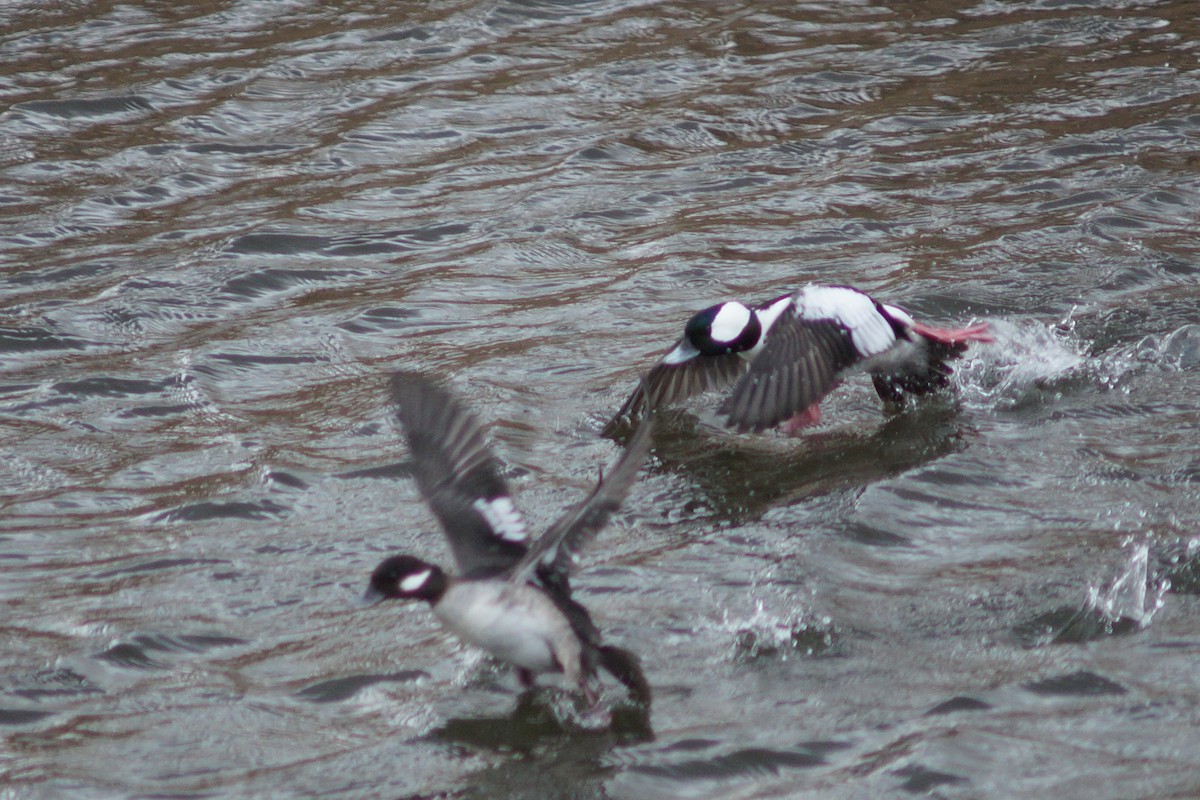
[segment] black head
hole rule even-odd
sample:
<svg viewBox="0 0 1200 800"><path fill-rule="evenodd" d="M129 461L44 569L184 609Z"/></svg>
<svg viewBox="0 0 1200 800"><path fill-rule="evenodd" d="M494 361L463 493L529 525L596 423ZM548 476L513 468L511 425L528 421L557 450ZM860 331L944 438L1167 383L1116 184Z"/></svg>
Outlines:
<svg viewBox="0 0 1200 800"><path fill-rule="evenodd" d="M701 355L712 356L746 351L758 344L763 329L756 313L740 302L725 302L700 311L689 320L685 328L685 337Z"/></svg>
<svg viewBox="0 0 1200 800"><path fill-rule="evenodd" d="M446 577L443 571L438 567L408 555L400 555L387 558L378 565L372 574L369 586L364 599L370 602L377 602L388 599L422 599L432 603L436 602L444 592L446 587Z"/></svg>

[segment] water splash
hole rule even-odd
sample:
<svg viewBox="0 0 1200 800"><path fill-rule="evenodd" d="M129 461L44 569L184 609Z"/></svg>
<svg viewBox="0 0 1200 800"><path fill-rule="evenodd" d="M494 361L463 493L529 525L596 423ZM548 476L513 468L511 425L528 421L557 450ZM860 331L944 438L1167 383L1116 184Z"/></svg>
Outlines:
<svg viewBox="0 0 1200 800"><path fill-rule="evenodd" d="M1115 620L1129 619L1140 629L1147 627L1162 605L1169 584L1166 580L1156 579L1151 586L1149 567L1149 544L1142 542L1132 544L1125 568L1107 588L1093 587L1089 589L1088 604L1101 613L1105 618Z"/></svg>
<svg viewBox="0 0 1200 800"><path fill-rule="evenodd" d="M785 660L791 655L812 656L825 654L836 646L839 640L838 631L828 616L806 621L803 614L780 615L767 610L766 603L761 599L757 599L752 613L745 617L738 617L725 610L720 628L733 636L733 656L735 660L746 662L775 657Z"/></svg>
<svg viewBox="0 0 1200 800"><path fill-rule="evenodd" d="M1088 586L1086 599L1080 607L1065 606L1042 614L1016 627L1014 633L1028 648L1051 644L1080 643L1135 632L1147 627L1163 604L1170 582L1166 577L1151 577L1149 566L1150 546L1144 542L1131 545L1123 567L1113 580L1105 585Z"/></svg>
<svg viewBox="0 0 1200 800"><path fill-rule="evenodd" d="M973 348L956 370L960 394L965 401L995 410L1018 408L1037 401L1046 393L1060 390L1064 384L1084 374L1088 361L1080 346L1057 328L1034 322L1017 324L1006 320L990 321L990 328L995 340L991 346Z"/></svg>
<svg viewBox="0 0 1200 800"><path fill-rule="evenodd" d="M1200 537L1194 537L1181 544L1169 545L1159 557L1159 568L1162 574L1162 579L1168 583L1168 591L1178 594L1200 594Z"/></svg>
<svg viewBox="0 0 1200 800"><path fill-rule="evenodd" d="M1139 361L1149 363L1166 369L1179 370L1190 370L1200 366L1200 324L1188 324L1180 327L1164 337L1152 334L1145 337L1132 347L1132 357Z"/></svg>

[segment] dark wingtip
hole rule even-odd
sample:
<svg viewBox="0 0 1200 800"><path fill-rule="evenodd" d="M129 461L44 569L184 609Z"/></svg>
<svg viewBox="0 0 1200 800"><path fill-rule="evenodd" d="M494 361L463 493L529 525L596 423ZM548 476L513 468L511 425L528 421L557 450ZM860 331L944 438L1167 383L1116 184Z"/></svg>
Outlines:
<svg viewBox="0 0 1200 800"><path fill-rule="evenodd" d="M732 417L726 421L726 427L734 429L738 434L753 433L760 433L781 423L783 419L770 422L766 422L758 420L733 419Z"/></svg>
<svg viewBox="0 0 1200 800"><path fill-rule="evenodd" d="M419 384L433 384L434 382L431 378L424 374L416 371L404 370L396 370L390 375L388 383L393 394L402 393L410 387Z"/></svg>
<svg viewBox="0 0 1200 800"><path fill-rule="evenodd" d="M654 409L648 401L646 380L644 376L639 381L638 385L626 400L616 414L612 417L601 431L600 435L605 438L616 438L618 434L626 428L635 426L638 421L651 415Z"/></svg>
<svg viewBox="0 0 1200 800"><path fill-rule="evenodd" d="M634 451L639 461L639 469L650 449L651 437L656 421L657 415L656 409L648 405L644 410L635 430L625 444L628 451Z"/></svg>
<svg viewBox="0 0 1200 800"><path fill-rule="evenodd" d="M762 403L758 403L758 408L752 408L749 401L735 402L741 400L741 396L736 393L724 401L718 409L718 413L726 416L725 424L727 428L732 428L738 433L760 433L781 423L787 419L789 415L777 413L767 414L767 410L761 407Z"/></svg>
<svg viewBox="0 0 1200 800"><path fill-rule="evenodd" d="M642 670L639 659L631 652L615 646L601 646L598 651L600 665L627 688L632 699L648 709L652 699L651 688Z"/></svg>
<svg viewBox="0 0 1200 800"><path fill-rule="evenodd" d="M388 383L389 392L392 399L401 411L408 404L425 397L441 398L450 399L450 393L437 381L428 375L414 371L400 370L392 373Z"/></svg>
<svg viewBox="0 0 1200 800"><path fill-rule="evenodd" d="M635 416L622 411L611 418L600 431L601 438L617 439L622 432L635 424Z"/></svg>

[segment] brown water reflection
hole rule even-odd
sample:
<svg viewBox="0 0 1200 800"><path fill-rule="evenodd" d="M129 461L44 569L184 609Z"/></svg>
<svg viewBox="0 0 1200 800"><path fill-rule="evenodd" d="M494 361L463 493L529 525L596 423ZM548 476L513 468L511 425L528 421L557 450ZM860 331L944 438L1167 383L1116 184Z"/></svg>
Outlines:
<svg viewBox="0 0 1200 800"><path fill-rule="evenodd" d="M1197 482L1200 164L1196 12L1191 2L761 3L592 2L250 3L21 5L0 15L4 59L0 121L0 473L1 783L18 797L267 796L670 797L693 796L1190 797L1200 790L1196 752ZM452 643L422 609L360 611L350 603L382 552L440 552L382 397L390 370L418 367L448 380L487 420L527 514L538 524L589 485L616 446L595 433L691 312L726 296L760 299L808 281L854 283L934 321L992 320L999 339L960 368L957 394L885 417L864 383L833 399L825 426L799 441L728 435L705 407L672 414L658 433L652 467L578 579L579 590L605 632L641 654L657 695L650 733L622 715L607 733L564 728L554 692L519 702L510 677Z"/></svg>

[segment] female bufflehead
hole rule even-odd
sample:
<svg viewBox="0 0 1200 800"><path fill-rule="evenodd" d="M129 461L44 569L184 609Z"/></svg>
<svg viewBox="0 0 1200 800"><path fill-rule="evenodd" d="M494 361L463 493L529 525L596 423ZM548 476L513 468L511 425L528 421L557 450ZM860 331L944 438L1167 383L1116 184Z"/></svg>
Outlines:
<svg viewBox="0 0 1200 800"><path fill-rule="evenodd" d="M861 370L871 374L876 391L884 401L902 405L905 392L923 395L945 386L952 369L944 362L961 357L970 342L993 342L986 322L959 329L938 329L915 321L902 309L882 303L852 287L811 285L753 307L737 302L724 302L708 308L691 317L680 340L652 369L607 426L611 431L622 419L662 405L676 403L705 391L735 386L719 410L739 432L760 431L784 422L783 431L790 436L820 420L819 402L850 373Z"/></svg>
<svg viewBox="0 0 1200 800"><path fill-rule="evenodd" d="M460 638L515 666L522 685L530 687L538 673L561 672L569 684L580 688L591 707L597 702L590 681L601 666L627 687L634 700L648 706L651 692L635 655L605 643L586 609L572 598L568 578L576 549L601 529L626 496L648 452L650 425L642 425L612 469L583 501L572 507L532 545L523 519L514 504L476 418L448 392L417 375L401 373L392 378L391 391L410 448L418 487L446 534L460 575L449 575L437 566L405 554L384 559L373 572L366 600L417 599L428 601L439 620Z"/></svg>

